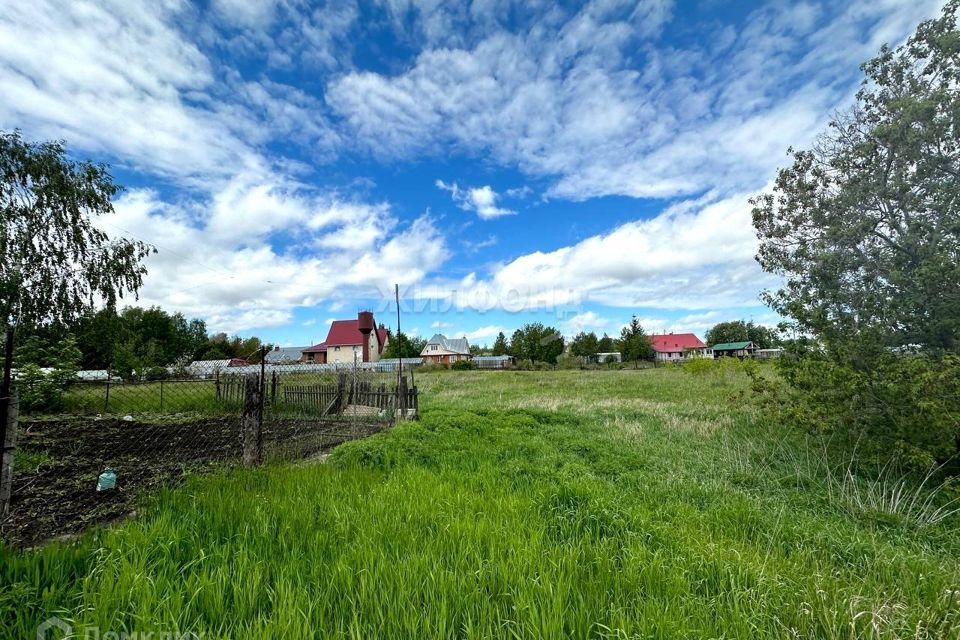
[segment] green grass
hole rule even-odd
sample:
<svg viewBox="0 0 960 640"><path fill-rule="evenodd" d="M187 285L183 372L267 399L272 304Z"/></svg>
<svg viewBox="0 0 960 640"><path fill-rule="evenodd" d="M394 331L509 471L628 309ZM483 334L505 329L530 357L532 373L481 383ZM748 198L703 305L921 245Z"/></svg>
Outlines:
<svg viewBox="0 0 960 640"><path fill-rule="evenodd" d="M328 464L275 465L253 471L237 469L191 480L186 486L154 496L138 518L75 543L24 553L5 551L0 573L0 613L13 637L34 637L36 624L52 614L105 631L194 631L208 637L370 637L949 638L960 636L960 537L955 516L925 527L909 517L853 507L823 478L815 449L797 438L782 439L775 425L759 425L745 398L746 378L733 366L698 376L680 370L432 373L419 375L422 420L339 448Z"/></svg>

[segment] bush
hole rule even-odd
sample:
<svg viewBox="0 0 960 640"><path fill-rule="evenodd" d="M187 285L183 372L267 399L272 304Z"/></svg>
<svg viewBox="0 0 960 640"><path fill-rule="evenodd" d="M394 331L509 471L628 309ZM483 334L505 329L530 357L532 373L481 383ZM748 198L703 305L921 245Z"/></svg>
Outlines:
<svg viewBox="0 0 960 640"><path fill-rule="evenodd" d="M148 368L145 372L146 379L150 381L163 380L169 378L169 373L165 367L156 366Z"/></svg>
<svg viewBox="0 0 960 640"><path fill-rule="evenodd" d="M74 370L55 369L49 372L45 372L35 364L25 364L17 369L16 386L19 399L19 410L24 413L42 411L59 411L63 406L63 396L65 388L74 375Z"/></svg>
<svg viewBox="0 0 960 640"><path fill-rule="evenodd" d="M474 364L468 360L460 360L451 364L450 369L455 370L471 370L475 368Z"/></svg>
<svg viewBox="0 0 960 640"><path fill-rule="evenodd" d="M684 363L684 370L690 373L700 375L713 371L715 368L714 360L709 358L694 358Z"/></svg>
<svg viewBox="0 0 960 640"><path fill-rule="evenodd" d="M777 419L815 433L825 433L849 449L858 449L865 459L882 464L895 457L904 467L920 470L956 459L960 430L960 357L950 355L940 359L917 355L888 355L875 361L869 369L859 369L830 360L820 354L813 353L800 357L784 357L776 364L786 384L778 384L756 374L756 367L746 370L752 375L754 388L766 398L765 406Z"/></svg>

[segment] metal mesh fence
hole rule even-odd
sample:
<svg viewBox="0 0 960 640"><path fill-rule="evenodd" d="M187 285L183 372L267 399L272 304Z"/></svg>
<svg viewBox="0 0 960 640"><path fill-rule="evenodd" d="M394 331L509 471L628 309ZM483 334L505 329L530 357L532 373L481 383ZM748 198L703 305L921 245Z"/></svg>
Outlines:
<svg viewBox="0 0 960 640"><path fill-rule="evenodd" d="M255 464L285 458L322 457L339 443L373 434L391 426L397 418L417 416L418 392L406 374L371 366L232 365L220 362L205 367L193 362L190 368L158 375L121 377L105 375L96 380L75 376L52 389L46 380L18 379L19 423L9 511L0 517L0 535L7 544L27 545L61 535L76 533L91 525L123 517L135 507L137 497L164 485L178 482L185 474L233 464ZM104 475L108 484L112 474L116 485L103 491Z"/></svg>

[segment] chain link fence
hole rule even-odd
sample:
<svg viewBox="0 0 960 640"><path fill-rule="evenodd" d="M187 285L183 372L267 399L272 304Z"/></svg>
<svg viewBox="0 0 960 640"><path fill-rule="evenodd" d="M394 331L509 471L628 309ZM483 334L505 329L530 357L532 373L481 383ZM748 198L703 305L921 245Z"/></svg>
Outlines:
<svg viewBox="0 0 960 640"><path fill-rule="evenodd" d="M256 364L194 363L188 368L126 380L112 376L75 376L56 391L32 388L29 380L16 380L20 414L11 455L12 467L9 509L0 518L0 536L7 545L27 546L58 536L76 534L90 526L121 518L132 512L139 496L178 481L187 474L235 464L255 465L281 459L323 458L332 448L345 441L372 435L393 425L397 419L415 418L420 403L412 371L368 365L273 365L261 363ZM114 487L100 490L111 475L116 478Z"/></svg>

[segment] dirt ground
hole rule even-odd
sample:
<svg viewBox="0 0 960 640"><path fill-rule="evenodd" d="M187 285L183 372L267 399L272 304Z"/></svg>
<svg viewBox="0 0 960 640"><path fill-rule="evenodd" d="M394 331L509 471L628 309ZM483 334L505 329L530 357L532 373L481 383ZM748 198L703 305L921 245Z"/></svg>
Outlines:
<svg viewBox="0 0 960 640"><path fill-rule="evenodd" d="M242 456L239 417L231 416L156 424L149 424L113 418L100 419L74 418L20 422L18 447L27 462L40 460L25 467L15 467L13 491L9 516L0 520L0 536L4 543L16 547L29 547L54 538L77 534L92 526L119 520L133 513L139 498L163 485L178 484L187 473L208 470L219 464L237 464ZM389 426L378 422L302 421L276 419L264 421L264 449L268 458L298 458L318 455L347 440L371 435ZM118 474L116 490L96 492L97 477L109 466Z"/></svg>

